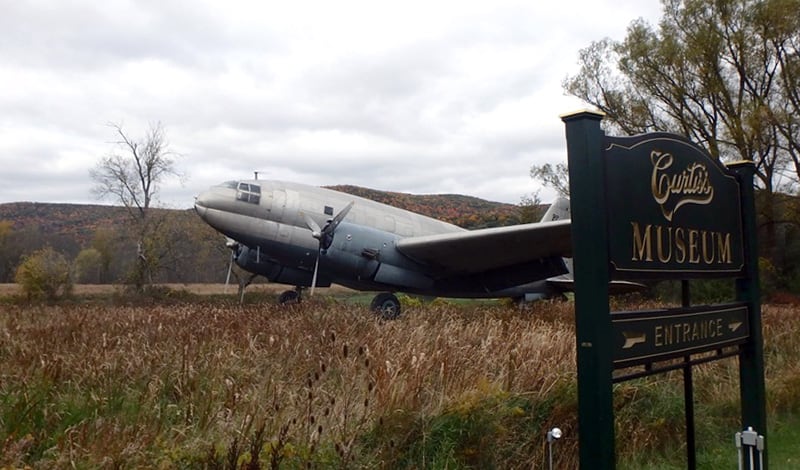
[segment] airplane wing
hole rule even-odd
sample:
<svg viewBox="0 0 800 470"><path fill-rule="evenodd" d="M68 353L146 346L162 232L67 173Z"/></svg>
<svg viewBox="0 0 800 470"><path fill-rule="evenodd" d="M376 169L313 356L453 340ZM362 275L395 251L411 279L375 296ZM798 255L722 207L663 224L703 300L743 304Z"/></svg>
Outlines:
<svg viewBox="0 0 800 470"><path fill-rule="evenodd" d="M477 273L508 266L512 266L545 258L571 256L571 236L569 219L550 222L544 222L434 235L405 238L398 241L396 247L400 252L417 261L437 267L445 272L463 274Z"/></svg>

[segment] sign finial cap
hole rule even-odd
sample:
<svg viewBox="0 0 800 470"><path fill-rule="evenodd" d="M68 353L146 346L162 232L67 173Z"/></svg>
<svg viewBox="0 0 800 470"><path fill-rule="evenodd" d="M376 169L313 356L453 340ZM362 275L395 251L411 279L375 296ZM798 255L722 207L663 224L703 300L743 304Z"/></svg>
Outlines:
<svg viewBox="0 0 800 470"><path fill-rule="evenodd" d="M565 122L580 119L590 119L601 120L605 117L605 113L597 110L587 109L583 109L560 115L561 120Z"/></svg>

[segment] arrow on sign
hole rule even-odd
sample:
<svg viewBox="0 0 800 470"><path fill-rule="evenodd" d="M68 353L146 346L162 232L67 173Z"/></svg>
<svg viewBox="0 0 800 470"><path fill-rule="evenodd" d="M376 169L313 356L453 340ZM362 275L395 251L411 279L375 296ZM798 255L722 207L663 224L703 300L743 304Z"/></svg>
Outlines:
<svg viewBox="0 0 800 470"><path fill-rule="evenodd" d="M731 332L735 332L743 323L738 321L735 321L728 324L728 328L729 328Z"/></svg>
<svg viewBox="0 0 800 470"><path fill-rule="evenodd" d="M622 349L627 349L631 348L637 344L644 343L646 342L646 334L639 332L623 332L623 336L625 337L625 342Z"/></svg>

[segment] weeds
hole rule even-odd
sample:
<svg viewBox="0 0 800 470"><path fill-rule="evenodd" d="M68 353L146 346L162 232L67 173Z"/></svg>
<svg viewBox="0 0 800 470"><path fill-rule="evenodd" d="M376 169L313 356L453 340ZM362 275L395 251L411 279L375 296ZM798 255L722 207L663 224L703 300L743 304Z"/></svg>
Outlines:
<svg viewBox="0 0 800 470"><path fill-rule="evenodd" d="M43 306L5 305L0 315L0 466L75 467L338 468L430 468L434 467L541 468L545 460L544 434L555 424L565 431L557 456L561 468L573 468L577 448L575 350L571 303L540 303L524 311L485 304L456 306L442 302L413 306L400 321L383 322L361 307L330 302L311 302L286 310L269 303L235 306L216 302L137 305L76 304ZM615 392L620 432L618 455L625 459L644 450L668 453L672 435L683 431L680 376L668 375L619 385ZM800 331L800 320L790 305L764 309L770 412L800 410L800 347L795 339ZM724 434L738 414L738 374L735 360L724 360L698 367L695 375L698 412L709 417L709 434Z"/></svg>

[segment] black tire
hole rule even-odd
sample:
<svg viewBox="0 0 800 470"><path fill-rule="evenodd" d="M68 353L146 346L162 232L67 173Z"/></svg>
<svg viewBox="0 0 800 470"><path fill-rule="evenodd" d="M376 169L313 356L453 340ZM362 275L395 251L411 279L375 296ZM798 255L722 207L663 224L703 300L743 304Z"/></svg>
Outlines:
<svg viewBox="0 0 800 470"><path fill-rule="evenodd" d="M396 319L401 314L401 305L397 297L391 293L380 293L374 297L371 303L371 309L375 314L380 316L384 319L389 320Z"/></svg>
<svg viewBox="0 0 800 470"><path fill-rule="evenodd" d="M279 304L283 305L287 305L298 304L300 301L300 294L295 290L287 290L280 294L278 300Z"/></svg>

